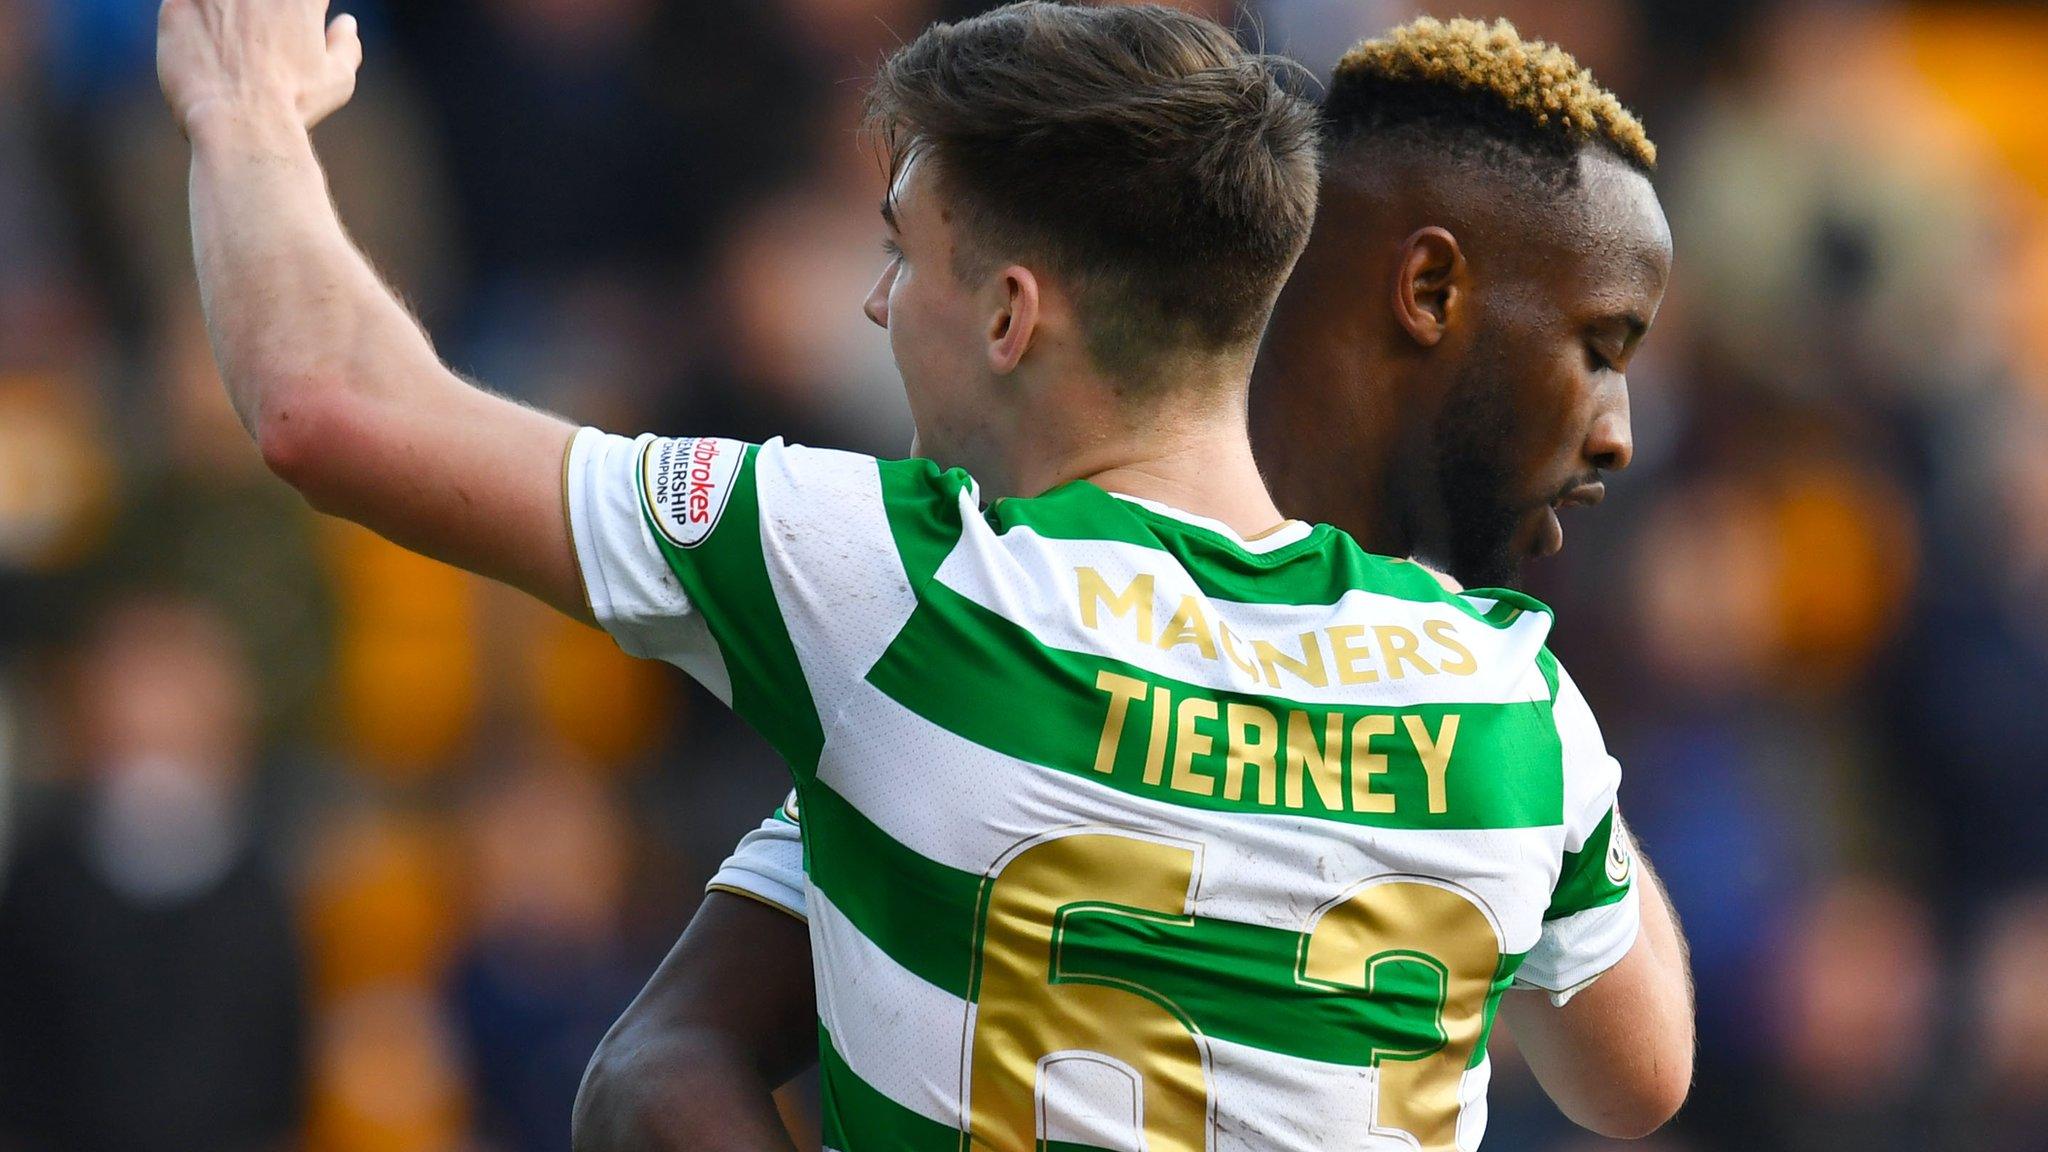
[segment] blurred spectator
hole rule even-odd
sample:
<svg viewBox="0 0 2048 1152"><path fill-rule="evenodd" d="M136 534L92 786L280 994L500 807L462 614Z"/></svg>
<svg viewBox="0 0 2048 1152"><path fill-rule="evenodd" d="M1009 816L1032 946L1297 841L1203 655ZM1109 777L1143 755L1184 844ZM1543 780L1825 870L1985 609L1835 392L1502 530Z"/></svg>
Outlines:
<svg viewBox="0 0 2048 1152"><path fill-rule="evenodd" d="M226 400L194 299L172 307L148 349L155 394L145 403L128 406L128 420L151 428L149 451L124 454L120 485L129 496L96 571L111 581L145 579L202 597L229 621L253 664L260 731L266 742L307 733L317 716L332 654L332 590L320 562L316 521L301 499L273 482Z"/></svg>
<svg viewBox="0 0 2048 1152"><path fill-rule="evenodd" d="M473 804L469 833L475 935L454 969L448 995L475 1073L479 1130L492 1147L506 1152L552 1152L566 1147L571 1109L588 1056L647 975L622 938L623 889L632 839L616 806L589 773L552 759L539 749L526 749L508 774L485 785Z"/></svg>
<svg viewBox="0 0 2048 1152"><path fill-rule="evenodd" d="M1918 898L1893 884L1855 878L1826 887L1800 911L1803 928L1782 955L1772 986L1778 990L1775 1096L1771 1113L1779 1146L1791 1152L1922 1152L1941 1141L1931 1077L1937 1068L1938 998L1943 982L1932 915Z"/></svg>
<svg viewBox="0 0 2048 1152"><path fill-rule="evenodd" d="M21 0L0 0L0 374L75 360L71 344L85 335L86 316L79 268L71 244L74 222L66 215L58 186L42 141L35 67L42 32L38 15Z"/></svg>
<svg viewBox="0 0 2048 1152"><path fill-rule="evenodd" d="M739 407L742 419L779 416L780 432L793 440L806 430L870 452L897 456L907 451L911 435L909 413L886 333L866 317L861 307L881 268L876 209L884 192L880 159L874 152L833 134L814 142L813 175L737 219L717 265L716 283L730 317L731 379L705 379L701 419L721 421L720 408ZM850 101L833 120L844 124L858 114Z"/></svg>
<svg viewBox="0 0 2048 1152"><path fill-rule="evenodd" d="M693 260L705 250L734 203L787 169L786 132L803 121L810 94L823 79L801 68L777 4L682 5L651 0L450 0L444 3L395 6L391 18L402 43L434 64L419 71L441 128L473 268L487 291L561 283L607 268L658 277L662 260Z"/></svg>
<svg viewBox="0 0 2048 1152"><path fill-rule="evenodd" d="M1953 512L1931 534L1944 578L1929 588L1908 645L1895 666L1889 694L1918 721L1904 727L1899 743L1908 763L1939 764L1947 785L1927 793L1938 874L1965 909L1979 908L2048 880L2048 856L2039 835L2048 818L2048 708L2048 619L2039 594L2048 575L2048 420L2025 405L1984 414L1983 439L1989 442L1969 459L1982 470L1962 478L1951 494Z"/></svg>
<svg viewBox="0 0 2048 1152"><path fill-rule="evenodd" d="M317 992L312 1116L308 1144L316 1152L442 1152L460 1147L468 1130L470 1093L458 1039L435 994L462 932L453 877L455 853L432 820L394 814L367 795L354 804L325 812L309 856L303 895Z"/></svg>
<svg viewBox="0 0 2048 1152"><path fill-rule="evenodd" d="M216 1149L232 1152L286 1147L299 1130L305 1070L301 967L289 911L276 875L258 853L249 797L254 752L252 691L245 665L223 623L195 604L168 598L129 596L110 605L83 645L73 702L78 725L76 782L24 836L0 901L0 1135L9 1146L72 1152Z"/></svg>
<svg viewBox="0 0 2048 1152"><path fill-rule="evenodd" d="M0 367L0 644L48 634L50 605L75 597L81 589L63 586L102 545L118 511L115 468L103 416L89 389L74 375L58 371L11 373Z"/></svg>
<svg viewBox="0 0 2048 1152"><path fill-rule="evenodd" d="M2003 905L1989 925L1969 985L1975 992L1964 1021L1971 1048L1982 1053L1982 1062L1956 1116L1960 1138L1955 1147L1984 1152L2041 1152L2048 1147L2048 982L2043 981L2041 967L2048 954L2048 892L2037 891Z"/></svg>

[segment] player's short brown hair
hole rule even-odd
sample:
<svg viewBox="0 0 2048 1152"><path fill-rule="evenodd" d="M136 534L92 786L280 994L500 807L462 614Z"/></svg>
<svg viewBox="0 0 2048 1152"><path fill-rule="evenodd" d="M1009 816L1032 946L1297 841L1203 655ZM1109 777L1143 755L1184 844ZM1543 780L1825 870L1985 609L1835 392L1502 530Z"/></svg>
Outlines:
<svg viewBox="0 0 2048 1152"><path fill-rule="evenodd" d="M1029 0L955 23L937 23L885 61L868 96L869 124L885 146L892 178L913 156L933 162L964 241L955 270L970 280L1009 260L1041 264L1076 292L1091 352L1104 370L1126 385L1149 384L1160 353L1189 348L1218 351L1254 342L1313 222L1317 191L1317 121L1313 106L1282 87L1282 63L1248 50L1214 22L1158 5L1091 8Z"/></svg>
<svg viewBox="0 0 2048 1152"><path fill-rule="evenodd" d="M1602 149L1644 174L1654 170L1657 152L1640 121L1569 54L1549 42L1525 39L1504 19L1490 25L1467 19L1444 21L1423 17L1354 47L1337 66L1324 102L1326 126L1336 148L1360 139L1403 140L1454 159L1467 159L1538 176L1546 184L1574 180L1576 155L1587 146Z"/></svg>

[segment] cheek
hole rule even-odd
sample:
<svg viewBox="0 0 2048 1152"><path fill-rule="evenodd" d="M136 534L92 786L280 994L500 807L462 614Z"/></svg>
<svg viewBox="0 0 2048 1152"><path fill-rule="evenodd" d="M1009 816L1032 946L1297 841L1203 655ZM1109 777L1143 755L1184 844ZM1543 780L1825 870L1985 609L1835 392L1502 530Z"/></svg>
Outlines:
<svg viewBox="0 0 2048 1152"><path fill-rule="evenodd" d="M1594 394L1594 383L1578 365L1554 361L1530 365L1516 376L1521 385L1515 389L1502 442L1507 457L1512 462L1518 495L1527 500L1546 498L1566 480L1579 456Z"/></svg>
<svg viewBox="0 0 2048 1152"><path fill-rule="evenodd" d="M1598 386L1598 378L1582 363L1583 353L1573 351L1550 361L1532 375L1541 382L1526 392L1524 410L1518 413L1518 425L1529 430L1532 440L1540 438L1541 443L1533 446L1560 456L1576 453L1593 408Z"/></svg>
<svg viewBox="0 0 2048 1152"><path fill-rule="evenodd" d="M905 273L898 276L889 293L889 335L893 351L909 382L909 375L924 368L934 359L932 344L935 335L928 302L916 277Z"/></svg>

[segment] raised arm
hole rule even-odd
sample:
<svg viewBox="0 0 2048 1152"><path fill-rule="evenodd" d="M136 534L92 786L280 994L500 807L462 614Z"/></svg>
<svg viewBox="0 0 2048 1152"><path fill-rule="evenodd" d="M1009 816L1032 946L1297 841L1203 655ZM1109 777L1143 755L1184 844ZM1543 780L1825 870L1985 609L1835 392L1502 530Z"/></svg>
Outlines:
<svg viewBox="0 0 2048 1152"><path fill-rule="evenodd" d="M365 525L404 546L521 588L580 619L588 619L563 505L563 466L572 426L471 385L444 366L424 333L351 242L335 211L307 129L350 98L362 52L351 17L325 25L326 0L164 0L159 15L159 73L167 99L193 147L190 195L197 272L212 345L232 401L270 468L322 510Z"/></svg>
<svg viewBox="0 0 2048 1152"><path fill-rule="evenodd" d="M1517 990L1505 994L1501 1011L1509 1030L1548 1095L1572 1121L1605 1136L1628 1139L1648 1135L1675 1114L1689 1093L1693 1069L1694 1019L1688 957L1678 923L1662 885L1638 851L1635 882L1641 891L1641 926L1633 946L1619 963L1557 1008L1540 992Z"/></svg>

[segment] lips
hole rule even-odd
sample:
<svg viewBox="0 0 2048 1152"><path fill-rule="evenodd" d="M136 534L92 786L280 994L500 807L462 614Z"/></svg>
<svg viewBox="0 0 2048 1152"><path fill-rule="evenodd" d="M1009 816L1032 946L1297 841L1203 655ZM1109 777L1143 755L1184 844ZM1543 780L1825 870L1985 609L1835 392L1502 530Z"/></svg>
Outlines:
<svg viewBox="0 0 2048 1152"><path fill-rule="evenodd" d="M1599 503L1604 499L1606 492L1605 483L1598 481L1573 486L1552 502L1552 508L1577 507L1590 507Z"/></svg>
<svg viewBox="0 0 2048 1152"><path fill-rule="evenodd" d="M1570 507L1590 507L1604 500L1606 489L1603 482L1593 481L1576 485L1566 490L1541 509L1542 517L1532 541L1532 553L1539 558L1555 555L1563 547L1563 530L1558 514L1559 510Z"/></svg>
<svg viewBox="0 0 2048 1152"><path fill-rule="evenodd" d="M1547 506L1541 509L1542 519L1532 543L1532 552L1535 557L1542 558L1554 555L1562 548L1563 542L1562 528L1555 506Z"/></svg>

